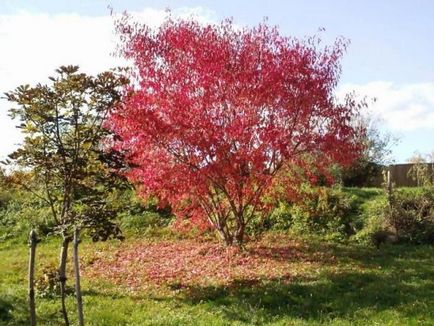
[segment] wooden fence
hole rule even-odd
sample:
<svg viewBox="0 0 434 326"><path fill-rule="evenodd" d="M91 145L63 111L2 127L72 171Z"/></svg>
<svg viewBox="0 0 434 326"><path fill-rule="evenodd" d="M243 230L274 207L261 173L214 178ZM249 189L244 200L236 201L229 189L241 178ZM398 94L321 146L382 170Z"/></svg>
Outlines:
<svg viewBox="0 0 434 326"><path fill-rule="evenodd" d="M411 163L406 164L393 164L388 167L390 171L391 175L391 179L394 184L398 187L414 187L422 185L426 176L429 178L432 183L434 183L434 163L420 164L421 170L426 169L425 173L413 173L410 176L410 170L416 165ZM381 184L377 185L380 186Z"/></svg>

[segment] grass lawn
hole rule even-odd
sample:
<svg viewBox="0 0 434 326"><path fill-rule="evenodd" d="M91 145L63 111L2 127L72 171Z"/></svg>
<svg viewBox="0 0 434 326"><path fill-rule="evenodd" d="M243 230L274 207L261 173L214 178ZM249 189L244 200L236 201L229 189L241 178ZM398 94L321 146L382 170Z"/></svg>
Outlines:
<svg viewBox="0 0 434 326"><path fill-rule="evenodd" d="M167 242L133 239L120 243L116 242L92 244L85 242L81 245L85 317L87 325L338 325L434 325L434 246L385 246L380 250L352 245L338 245L302 240L290 240L282 235L269 235L257 243L248 245L246 252L224 253L213 243L194 241ZM18 245L7 242L0 244L0 325L28 325L26 295L27 246L23 243ZM62 325L59 299L37 298L37 313L40 325ZM37 276L41 275L42 266L57 262L58 244L53 240L39 244ZM67 300L71 320L75 322L74 296L70 295ZM229 273L224 270L224 257L231 257Z"/></svg>

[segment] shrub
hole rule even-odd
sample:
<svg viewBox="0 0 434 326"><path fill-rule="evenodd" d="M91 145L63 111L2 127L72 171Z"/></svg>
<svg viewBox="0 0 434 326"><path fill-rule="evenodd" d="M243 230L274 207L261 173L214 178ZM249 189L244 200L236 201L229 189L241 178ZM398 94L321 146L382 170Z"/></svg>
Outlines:
<svg viewBox="0 0 434 326"><path fill-rule="evenodd" d="M252 237L256 237L264 232L269 230L280 231L286 231L290 229L293 225L293 221L291 209L291 204L286 201L277 201L275 208L271 212L269 216L264 216L257 214L247 226L246 232L248 236Z"/></svg>
<svg viewBox="0 0 434 326"><path fill-rule="evenodd" d="M0 188L0 209L5 209L10 201L12 200L13 196L14 195L10 192Z"/></svg>
<svg viewBox="0 0 434 326"><path fill-rule="evenodd" d="M145 201L137 196L134 190L130 189L119 191L115 191L110 200L111 204L118 213L118 219L122 228L126 233L141 234L148 232L150 228L157 228L167 226L172 220L172 215L169 207L165 207L163 208L159 207L156 200L151 200Z"/></svg>
<svg viewBox="0 0 434 326"><path fill-rule="evenodd" d="M302 233L308 232L322 235L329 239L343 240L355 233L355 225L356 221L355 214L355 200L354 196L347 194L340 188L321 187L309 189L303 200L292 205L291 210L291 215L293 219L293 228Z"/></svg>
<svg viewBox="0 0 434 326"><path fill-rule="evenodd" d="M58 270L56 266L52 265L46 266L42 269L42 275L35 280L36 295L41 298L52 298L60 295L59 276Z"/></svg>
<svg viewBox="0 0 434 326"><path fill-rule="evenodd" d="M384 193L367 199L359 205L359 220L362 226L358 232L353 236L353 240L366 244L370 243L378 246L383 243L397 243L395 242L418 244L434 244L434 187L426 187L424 188L403 188L395 189L390 197L391 201L390 203Z"/></svg>
<svg viewBox="0 0 434 326"><path fill-rule="evenodd" d="M265 221L267 223L265 227L277 230L287 230L292 226L294 222L291 209L291 204L287 202L279 202L278 205L272 212L269 219Z"/></svg>
<svg viewBox="0 0 434 326"><path fill-rule="evenodd" d="M161 217L160 213L149 211L145 211L140 214L130 214L127 212L121 215L121 225L123 229L128 230L136 234L140 234L145 233L147 229L157 227L161 227L166 225L167 221Z"/></svg>
<svg viewBox="0 0 434 326"><path fill-rule="evenodd" d="M42 267L42 274L36 279L35 283L36 295L40 298L54 298L60 296L60 291L59 274L58 267L53 264L49 264ZM66 294L71 296L74 292L74 288L67 285L66 290Z"/></svg>
<svg viewBox="0 0 434 326"><path fill-rule="evenodd" d="M377 164L373 162L359 162L346 169L343 169L341 177L342 184L347 187L364 187L377 186L381 184L382 178L382 173L384 166Z"/></svg>
<svg viewBox="0 0 434 326"><path fill-rule="evenodd" d="M10 239L26 242L29 231L32 227L36 229L40 237L46 236L53 231L54 223L50 218L51 214L50 208L46 203L35 196L28 194L18 190L2 192L0 187L0 241L4 241ZM121 225L129 232L135 234L143 234L149 232L151 228L160 228L168 225L173 219L169 208L159 208L154 201L144 202L136 196L133 190L129 189L123 190L115 190L108 198L108 205L114 211L118 212L118 219Z"/></svg>
<svg viewBox="0 0 434 326"><path fill-rule="evenodd" d="M267 230L276 230L291 231L298 234L302 234L321 235L328 239L344 240L354 233L357 227L355 200L355 196L347 193L338 187L304 187L298 200L292 203L286 202L279 202L268 218L263 220L258 218L253 222L249 233L257 233Z"/></svg>
<svg viewBox="0 0 434 326"><path fill-rule="evenodd" d="M52 229L48 218L50 215L50 211L49 207L33 196L25 195L19 191L11 193L11 197L8 201L6 206L0 209L0 242L12 238L19 239L26 241L28 233L31 228L35 228L37 231L39 236L44 236Z"/></svg>
<svg viewBox="0 0 434 326"><path fill-rule="evenodd" d="M386 220L395 231L400 241L405 242L419 244L427 243L434 244L434 187L424 187L426 188L402 189L395 190L391 198L391 207L386 207L384 213Z"/></svg>

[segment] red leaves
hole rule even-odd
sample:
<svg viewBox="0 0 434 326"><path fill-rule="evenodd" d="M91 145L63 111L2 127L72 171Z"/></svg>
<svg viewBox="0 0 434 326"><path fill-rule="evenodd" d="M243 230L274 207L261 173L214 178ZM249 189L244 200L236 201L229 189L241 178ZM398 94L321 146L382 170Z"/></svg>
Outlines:
<svg viewBox="0 0 434 326"><path fill-rule="evenodd" d="M304 41L283 37L278 31L263 24L251 29L235 29L229 20L217 25L203 26L193 21L174 21L169 19L156 31L123 19L118 24L123 55L134 63L133 79L134 85L126 89L123 103L111 114L108 124L122 139L115 145L128 153L127 157L134 167L127 173L130 180L139 184L142 196L156 196L169 203L180 218L187 215L203 225L209 223L218 228L219 220L238 219L238 225L249 218L249 213L267 210L264 195L270 196L274 178L286 176L278 170L321 169L333 162L346 164L359 155L360 145L355 141L357 132L351 125L352 118L357 112L357 105L350 100L344 105L337 105L333 93L341 71L339 61L347 44L339 39L334 46L321 49L317 48L320 39L314 38ZM304 159L308 154L313 158L308 165Z"/></svg>
<svg viewBox="0 0 434 326"><path fill-rule="evenodd" d="M92 264L84 267L86 275L107 279L120 285L124 285L134 289L165 284L177 284L182 286L193 285L208 285L212 284L227 285L237 280L254 280L277 278L288 280L304 269L309 269L318 265L324 259L320 255L305 252L306 248L295 242L282 238L272 243L264 242L248 245L246 251L241 251L235 247L224 247L218 244L208 242L202 243L190 240L171 242L148 243L144 242L126 246L122 244L109 260L102 256L93 260Z"/></svg>

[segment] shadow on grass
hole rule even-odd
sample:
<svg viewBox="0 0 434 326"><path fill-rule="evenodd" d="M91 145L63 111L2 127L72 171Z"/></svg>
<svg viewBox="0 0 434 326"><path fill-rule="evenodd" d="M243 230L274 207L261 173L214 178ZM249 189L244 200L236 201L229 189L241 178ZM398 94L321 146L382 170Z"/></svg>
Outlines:
<svg viewBox="0 0 434 326"><path fill-rule="evenodd" d="M395 310L402 316L424 316L430 320L434 320L434 268L431 249L418 256L413 250L403 255L398 253L397 249L390 249L394 252L377 252L373 257L365 256L355 257L358 261L357 268L347 269L340 271L338 266L332 270L326 270L314 277L294 279L288 282L279 280L269 280L257 282L238 281L227 287L204 287L194 286L186 287L183 291L183 302L190 304L205 304L219 307L230 321L249 322L253 316L263 320L288 317L315 321L319 322L336 318L353 319L365 309L375 313L390 309ZM344 251L341 255L349 253ZM411 258L414 253L415 257Z"/></svg>
<svg viewBox="0 0 434 326"><path fill-rule="evenodd" d="M6 297L4 298L0 298L0 325L28 325L29 323L28 316L27 303L23 300L13 297Z"/></svg>

